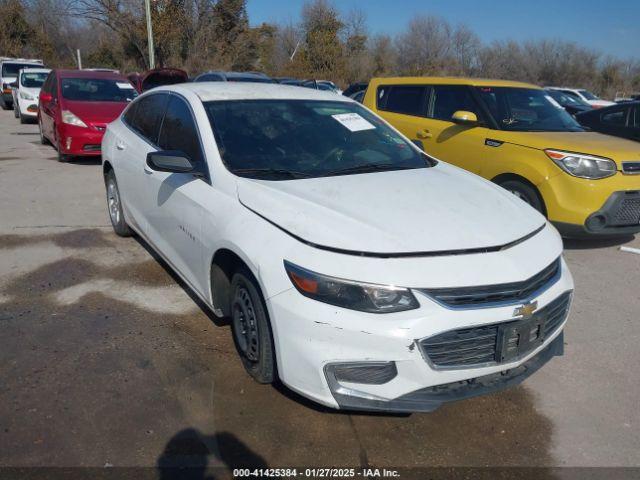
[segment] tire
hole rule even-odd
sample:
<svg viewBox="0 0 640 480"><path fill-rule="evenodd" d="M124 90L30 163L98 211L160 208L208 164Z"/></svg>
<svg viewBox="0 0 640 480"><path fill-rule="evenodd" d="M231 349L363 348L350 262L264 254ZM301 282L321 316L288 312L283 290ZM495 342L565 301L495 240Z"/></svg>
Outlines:
<svg viewBox="0 0 640 480"><path fill-rule="evenodd" d="M58 162L65 163L69 162L70 158L71 157L62 153L61 148L59 141L57 143L57 156Z"/></svg>
<svg viewBox="0 0 640 480"><path fill-rule="evenodd" d="M232 297L231 308L231 325L234 341L245 370L259 383L266 384L272 383L276 376L276 370L273 340L267 310L258 285L253 276L247 269L243 268L233 275L231 293Z"/></svg>
<svg viewBox="0 0 640 480"><path fill-rule="evenodd" d="M20 123L23 124L27 124L29 120L27 117L21 114L19 114Z"/></svg>
<svg viewBox="0 0 640 480"><path fill-rule="evenodd" d="M500 186L507 190L544 215L545 211L544 205L537 191L531 186L521 181L515 180L506 180L499 183Z"/></svg>
<svg viewBox="0 0 640 480"><path fill-rule="evenodd" d="M49 145L50 143L48 139L44 136L42 129L42 125L39 119L38 121L40 138L40 141L42 145Z"/></svg>
<svg viewBox="0 0 640 480"><path fill-rule="evenodd" d="M114 230L117 235L123 237L130 237L133 233L127 224L124 217L120 195L114 171L110 169L105 176L105 181L107 204L109 216Z"/></svg>
<svg viewBox="0 0 640 480"><path fill-rule="evenodd" d="M19 110L19 106L17 105L15 105L14 110L14 116L16 119L20 118Z"/></svg>

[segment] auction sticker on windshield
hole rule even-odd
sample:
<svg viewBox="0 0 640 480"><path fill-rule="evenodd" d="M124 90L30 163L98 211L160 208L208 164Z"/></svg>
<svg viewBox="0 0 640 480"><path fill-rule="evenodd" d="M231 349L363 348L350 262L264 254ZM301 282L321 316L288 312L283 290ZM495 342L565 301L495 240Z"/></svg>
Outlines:
<svg viewBox="0 0 640 480"><path fill-rule="evenodd" d="M331 116L348 129L353 132L375 129L376 127L358 114L356 113L344 113L340 114L336 114Z"/></svg>

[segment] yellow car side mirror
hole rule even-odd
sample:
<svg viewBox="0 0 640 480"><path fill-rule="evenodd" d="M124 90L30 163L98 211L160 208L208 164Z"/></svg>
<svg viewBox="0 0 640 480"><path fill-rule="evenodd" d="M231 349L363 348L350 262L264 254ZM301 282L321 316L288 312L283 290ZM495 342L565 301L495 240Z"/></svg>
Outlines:
<svg viewBox="0 0 640 480"><path fill-rule="evenodd" d="M467 111L456 111L452 116L452 121L457 124L464 125L473 125L478 123L478 119L475 113Z"/></svg>

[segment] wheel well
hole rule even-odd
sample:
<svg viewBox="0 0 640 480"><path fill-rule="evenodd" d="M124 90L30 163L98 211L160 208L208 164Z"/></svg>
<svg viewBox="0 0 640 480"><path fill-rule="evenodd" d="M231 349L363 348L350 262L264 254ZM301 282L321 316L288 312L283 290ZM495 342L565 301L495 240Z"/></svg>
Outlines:
<svg viewBox="0 0 640 480"><path fill-rule="evenodd" d="M103 165L103 174L105 177L107 173L113 169L112 165L107 161L105 161Z"/></svg>
<svg viewBox="0 0 640 480"><path fill-rule="evenodd" d="M503 173L493 178L491 182L498 184L498 185L506 181L517 181L521 183L525 184L532 188L538 197L542 206L544 215L547 216L547 211L544 199L541 194L538 188L534 184L524 177L516 174L510 173Z"/></svg>
<svg viewBox="0 0 640 480"><path fill-rule="evenodd" d="M251 271L247 264L235 253L228 249L220 249L215 254L212 260L210 270L211 292L211 297L212 303L218 311L218 308L224 317L230 316L231 311L231 283L233 275L240 267L245 267L247 271Z"/></svg>

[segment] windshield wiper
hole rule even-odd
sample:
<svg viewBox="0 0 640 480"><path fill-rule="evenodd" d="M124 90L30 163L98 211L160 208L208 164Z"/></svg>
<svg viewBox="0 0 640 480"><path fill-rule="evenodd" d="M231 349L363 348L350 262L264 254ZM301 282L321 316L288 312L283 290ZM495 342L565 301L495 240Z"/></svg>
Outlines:
<svg viewBox="0 0 640 480"><path fill-rule="evenodd" d="M422 168L415 166L400 166L396 164L385 163L383 164L364 164L331 171L325 173L322 175L327 176L342 175L358 173L366 173L382 171L399 170L411 169L418 168Z"/></svg>
<svg viewBox="0 0 640 480"><path fill-rule="evenodd" d="M284 177L292 179L307 178L311 176L311 175L304 172L294 171L285 169L269 168L243 168L241 169L233 169L232 173L242 176L242 174L257 174L261 176L274 177Z"/></svg>

